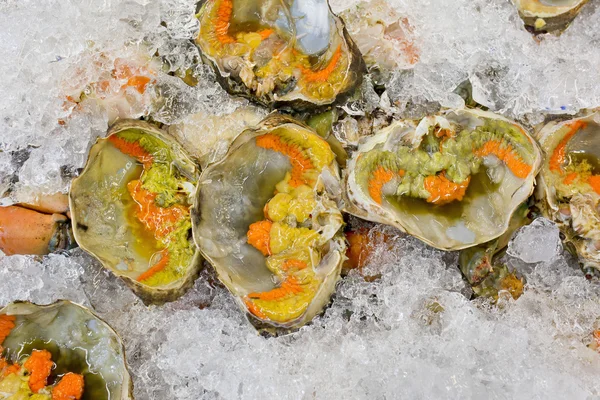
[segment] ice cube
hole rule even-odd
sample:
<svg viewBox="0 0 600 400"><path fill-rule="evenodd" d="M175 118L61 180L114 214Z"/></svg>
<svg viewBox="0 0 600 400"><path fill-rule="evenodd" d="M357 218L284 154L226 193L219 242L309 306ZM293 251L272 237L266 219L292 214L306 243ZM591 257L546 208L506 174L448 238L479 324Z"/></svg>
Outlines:
<svg viewBox="0 0 600 400"><path fill-rule="evenodd" d="M545 262L553 260L560 252L562 248L558 227L551 221L545 218L541 217L535 220L529 225L525 226L518 230L513 238L509 243L507 253L528 263Z"/></svg>

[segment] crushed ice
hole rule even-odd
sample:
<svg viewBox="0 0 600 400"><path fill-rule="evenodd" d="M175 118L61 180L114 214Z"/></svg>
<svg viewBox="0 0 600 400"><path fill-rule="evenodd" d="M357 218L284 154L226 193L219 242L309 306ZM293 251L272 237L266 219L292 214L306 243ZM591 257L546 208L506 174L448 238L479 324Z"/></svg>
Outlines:
<svg viewBox="0 0 600 400"><path fill-rule="evenodd" d="M468 301L469 290L456 267L456 254L437 251L389 228L376 227L392 237L392 244L380 242L366 270L378 279L367 281L353 272L341 282L331 306L311 324L292 334L276 338L259 337L207 267L190 292L178 301L162 307L145 307L126 287L81 251L35 259L21 256L0 257L0 305L17 299L45 303L64 297L92 307L123 336L138 399L253 399L266 396L295 399L369 398L554 398L587 399L600 397L600 355L587 347L592 330L600 328L600 293L597 283L587 281L572 259L556 246L556 228L540 219L516 234L507 259L526 276L527 284L523 297L493 307L484 300ZM146 97L129 90L119 111L134 116L146 115L175 126L182 142L194 145L200 160L207 145L224 149L233 130L253 119L228 119L222 125L216 117L251 108L247 102L230 98L215 82L211 72L201 66L192 72L198 84L194 89L175 77L197 62L199 54L189 41L197 31L194 0L0 1L0 192L4 193L3 204L28 200L38 194L65 190L82 165L95 138L104 134L115 109L105 102L85 100L76 108L65 97L111 74L117 59L148 59L158 52L166 67L157 70ZM509 0L389 0L398 15L407 18L420 53L415 68L394 71L386 89L389 103L408 113L437 104L460 107L462 99L453 91L469 77L477 101L505 115L533 122L532 113L571 113L600 105L599 4L592 0L564 35L537 40L525 31ZM332 0L334 12L351 11L358 1ZM197 132L212 132L201 141L194 139L194 124Z"/></svg>

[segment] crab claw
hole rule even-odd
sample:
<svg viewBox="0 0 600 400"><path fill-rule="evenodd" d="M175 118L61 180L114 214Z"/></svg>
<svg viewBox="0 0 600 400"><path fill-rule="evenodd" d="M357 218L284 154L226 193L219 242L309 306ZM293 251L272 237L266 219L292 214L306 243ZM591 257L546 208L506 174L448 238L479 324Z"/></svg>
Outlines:
<svg viewBox="0 0 600 400"><path fill-rule="evenodd" d="M55 251L67 249L73 247L74 241L72 237L69 219L65 215L56 213L47 214L19 206L0 207L0 250L9 255L21 254L26 255L45 255Z"/></svg>

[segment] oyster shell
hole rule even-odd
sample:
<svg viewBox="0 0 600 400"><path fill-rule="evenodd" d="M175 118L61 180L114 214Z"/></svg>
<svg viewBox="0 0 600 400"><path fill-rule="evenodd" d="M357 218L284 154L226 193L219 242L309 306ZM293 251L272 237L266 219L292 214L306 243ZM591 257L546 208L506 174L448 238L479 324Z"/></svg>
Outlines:
<svg viewBox="0 0 600 400"><path fill-rule="evenodd" d="M332 13L326 0L299 1L301 0L259 2L248 0L208 0L202 7L197 17L200 22L200 31L196 41L206 59L215 69L217 78L225 89L233 94L246 96L267 106L278 107L287 105L297 109L332 104L338 97L349 93L361 83L365 66L359 51L347 32L341 19Z"/></svg>
<svg viewBox="0 0 600 400"><path fill-rule="evenodd" d="M544 126L537 134L539 142L547 156L543 163L536 193L540 209L545 217L557 223L566 238L566 242L573 245L585 270L591 268L600 270L600 118L600 113L595 113L585 117L560 122L554 121Z"/></svg>
<svg viewBox="0 0 600 400"><path fill-rule="evenodd" d="M72 214L74 236L79 245L102 262L103 266L122 278L145 303L161 303L174 300L181 295L192 285L201 267L201 258L191 237L191 223L190 210L196 181L199 175L197 167L188 157L179 144L151 124L132 120L122 120L109 129L107 138L99 139L91 149L87 164L81 175L73 181L70 193L70 206Z"/></svg>
<svg viewBox="0 0 600 400"><path fill-rule="evenodd" d="M534 33L542 33L551 32L558 33L566 29L582 8L589 0L513 0L526 27Z"/></svg>
<svg viewBox="0 0 600 400"><path fill-rule="evenodd" d="M268 117L255 128L243 131L233 143L225 159L204 169L200 178L193 216L195 240L203 255L215 268L220 279L234 296L241 308L251 314L253 323L284 328L296 328L311 320L329 301L340 275L345 249L342 233L343 219L331 193L339 192L339 173L334 154L326 141L302 124L288 117L273 115Z"/></svg>
<svg viewBox="0 0 600 400"><path fill-rule="evenodd" d="M346 210L358 217L395 226L434 247L447 250L459 250L495 239L507 231L513 211L533 192L534 179L540 166L540 151L532 138L517 124L492 113L476 110L457 110L425 118L416 125L410 121L398 121L362 142L348 165L345 181Z"/></svg>
<svg viewBox="0 0 600 400"><path fill-rule="evenodd" d="M51 355L51 361L57 365L50 373L49 381L55 380L54 388L67 373L83 375L84 389L82 399L113 399L118 400L133 399L132 391L133 387L126 363L123 345L119 337L113 329L88 309L68 301L63 300L49 305L37 305L27 302L12 303L0 310L0 325L4 328L0 334L0 349L4 348L4 355L9 362L22 364L24 360L32 355L33 351L48 351ZM42 388L37 396L41 399L51 399L47 388ZM11 386L5 373L0 379L0 387ZM31 377L21 377L20 380L31 385Z"/></svg>

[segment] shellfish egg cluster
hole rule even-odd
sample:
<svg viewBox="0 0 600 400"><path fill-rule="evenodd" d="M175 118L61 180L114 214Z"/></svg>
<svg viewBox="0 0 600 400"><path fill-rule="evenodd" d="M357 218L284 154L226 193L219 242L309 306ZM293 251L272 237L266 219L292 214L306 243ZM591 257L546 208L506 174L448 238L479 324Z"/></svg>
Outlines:
<svg viewBox="0 0 600 400"><path fill-rule="evenodd" d="M41 258L0 255L0 306L19 299L47 305L60 297L88 306L111 325L123 339L137 399L234 399L491 398L593 399L600 394L600 355L588 347L600 325L600 288L597 281L588 282L572 257L558 246L556 227L540 220L516 234L506 259L524 275L527 289L517 301L501 297L496 308L481 299L469 301L470 290L457 267L458 255L436 250L391 228L377 226L371 232L375 243L366 266L341 280L331 305L310 324L291 334L275 338L259 337L207 265L188 294L162 307L145 306L129 289L80 249ZM265 113L231 96L222 89L210 67L196 65L201 57L193 41L198 32L196 0L31 1L0 0L0 205L31 201L41 195L67 191L73 178L78 175L96 138L105 135L109 123L120 117L147 117L170 126L170 131L203 166L224 154L236 132L261 120ZM359 7L359 1L331 0L332 10L348 19L383 21L393 28L380 30L383 45L356 38L357 44L383 49L389 71L382 97L364 80L365 99L344 105L345 110L358 114L379 107L400 117L419 118L443 107L462 107L463 101L455 89L468 78L472 82L474 99L491 110L530 126L549 116L600 106L600 38L598 1L590 1L563 35L536 37L527 32L510 0L371 0ZM338 127L349 145L358 140L358 124L347 116L346 125Z"/></svg>

